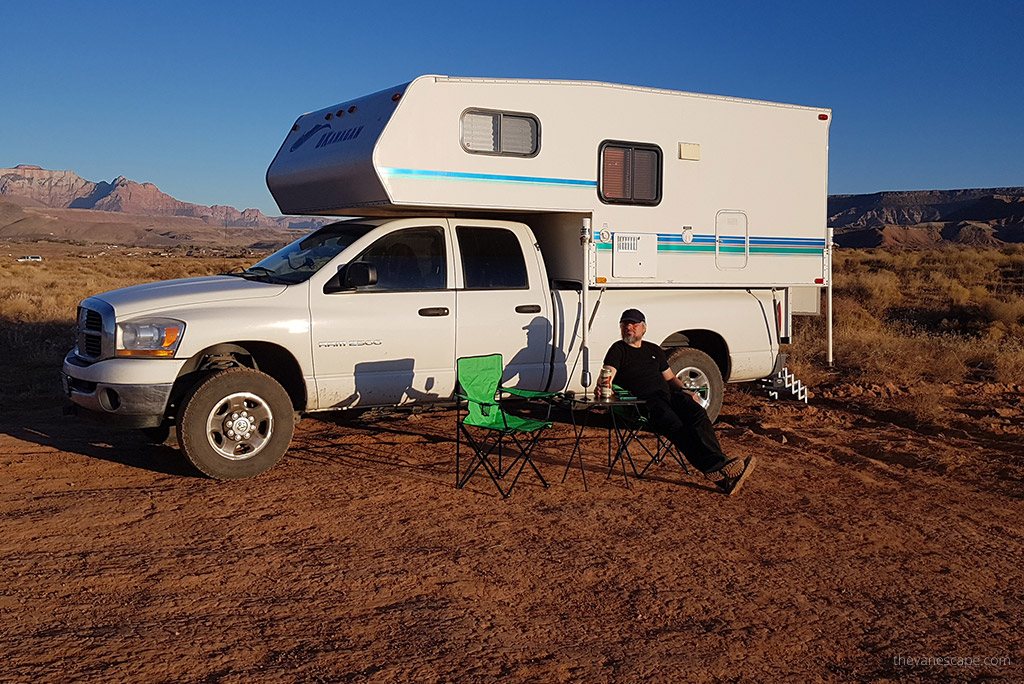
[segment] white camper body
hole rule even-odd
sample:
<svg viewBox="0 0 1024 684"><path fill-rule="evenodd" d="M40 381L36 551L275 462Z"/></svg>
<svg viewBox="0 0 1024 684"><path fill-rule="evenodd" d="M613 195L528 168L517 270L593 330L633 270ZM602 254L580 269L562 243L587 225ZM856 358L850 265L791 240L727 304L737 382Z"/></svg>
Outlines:
<svg viewBox="0 0 1024 684"><path fill-rule="evenodd" d="M587 391L609 345L620 337L618 319L624 308L640 308L648 318L647 340L664 346L673 370L715 418L722 403L722 382L761 379L781 371L793 312L815 309L830 276L826 205L829 110L599 83L423 77L410 83L304 115L296 121L267 172L267 183L283 213L363 217L324 226L242 272L126 288L86 298L79 308L79 341L65 359L63 376L68 397L82 410L107 422L142 428L177 427L179 444L196 467L217 478L249 477L268 469L284 454L291 436L292 412L452 401L458 357L502 353L506 385L539 390Z"/></svg>
<svg viewBox="0 0 1024 684"><path fill-rule="evenodd" d="M411 83L300 116L267 173L268 184L283 213L383 216L432 214L497 217L518 215L536 231L552 279L583 280L584 261L578 257L581 218L591 218L594 239L590 246L590 285L609 287L824 287L829 277L825 255L829 109L815 108L593 82L475 79L424 75ZM653 150L658 158L655 200L628 203L617 197L604 151L610 144L614 150ZM480 139L479 124L489 114L519 122L533 122L535 142L525 154L470 149ZM484 128L484 142L502 133Z"/></svg>

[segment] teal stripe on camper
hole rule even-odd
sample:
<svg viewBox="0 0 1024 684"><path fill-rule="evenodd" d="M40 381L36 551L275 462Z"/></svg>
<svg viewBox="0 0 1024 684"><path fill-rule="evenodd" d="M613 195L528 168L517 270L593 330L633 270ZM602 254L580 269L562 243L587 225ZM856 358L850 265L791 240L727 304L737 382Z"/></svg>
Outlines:
<svg viewBox="0 0 1024 684"><path fill-rule="evenodd" d="M822 255L824 248L824 239L777 237L764 237L750 236L749 254L801 255ZM694 235L692 243L685 243L679 234L658 234L658 251L666 253L700 253L715 252L715 235ZM745 254L744 239L739 237L725 236L717 252L727 254Z"/></svg>
<svg viewBox="0 0 1024 684"><path fill-rule="evenodd" d="M750 251L753 254L770 254L793 255L814 255L821 256L824 250L820 248L779 247L767 247L751 246ZM737 250L743 252L742 247Z"/></svg>
<svg viewBox="0 0 1024 684"><path fill-rule="evenodd" d="M410 169L384 168L379 170L387 177L408 178L418 178L517 184L549 186L596 188L596 181L571 179L475 173Z"/></svg>
<svg viewBox="0 0 1024 684"><path fill-rule="evenodd" d="M749 242L753 246L800 247L813 247L824 249L825 245L825 238L806 238L763 236L751 236ZM658 240L660 244L692 244L696 243L715 244L716 236L709 234L692 236L692 243L684 243L680 234L658 234ZM722 236L723 244L744 244L744 238L736 236Z"/></svg>
<svg viewBox="0 0 1024 684"><path fill-rule="evenodd" d="M785 256L813 255L822 256L824 248L824 240L800 238L780 238L776 237L764 238L750 237L749 254L769 254ZM684 243L679 235L671 234L659 234L657 252L667 254L681 254L712 253L716 252L715 238L711 235L694 236L692 243ZM727 238L718 248L718 254L742 254L746 252L742 239ZM614 242L596 243L596 249L600 252L613 251ZM810 246L818 244L822 246Z"/></svg>
<svg viewBox="0 0 1024 684"><path fill-rule="evenodd" d="M666 245L658 244L658 253L688 253L711 252L715 251L715 245L691 243L689 244L676 244Z"/></svg>
<svg viewBox="0 0 1024 684"><path fill-rule="evenodd" d="M753 246L750 249L750 254L773 254L783 256L809 255L822 256L822 249L803 248L759 247ZM689 245L671 245L667 246L659 245L658 254L684 254L715 253L716 249L714 245L687 244ZM717 251L722 254L744 254L746 250L741 246L722 245ZM613 252L613 246L608 243L597 243L596 247L598 252Z"/></svg>

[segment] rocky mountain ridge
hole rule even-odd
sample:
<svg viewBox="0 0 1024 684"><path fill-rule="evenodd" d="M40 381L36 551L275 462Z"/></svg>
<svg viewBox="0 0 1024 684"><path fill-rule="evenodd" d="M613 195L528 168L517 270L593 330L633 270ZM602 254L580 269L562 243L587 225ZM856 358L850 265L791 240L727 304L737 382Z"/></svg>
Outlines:
<svg viewBox="0 0 1024 684"><path fill-rule="evenodd" d="M1003 188L884 192L859 195L833 195L828 198L828 224L835 229L836 241L840 246L857 247L935 247L954 244L998 247L1010 243L1024 243L1024 186Z"/></svg>
<svg viewBox="0 0 1024 684"><path fill-rule="evenodd" d="M267 217L254 208L241 211L229 206L207 206L183 202L164 193L151 183L139 183L120 176L109 182L91 182L70 171L54 171L31 165L20 165L10 169L0 169L0 236L50 236L67 239L117 241L117 231L129 231L138 240L167 242L194 239L201 235L212 241L226 239L236 242L260 242L260 236L235 235L230 229L312 229L324 224L324 219L299 217ZM925 248L952 245L1000 246L1011 243L1024 243L1024 186L1004 188L884 192L855 195L835 195L828 197L828 225L835 229L836 242L843 247ZM220 229L209 234L203 226ZM280 242L282 235L275 235L272 242Z"/></svg>
<svg viewBox="0 0 1024 684"><path fill-rule="evenodd" d="M0 196L9 201L24 206L39 206L57 209L86 209L152 216L192 217L214 226L275 229L290 228L315 228L324 223L320 219L285 217L268 217L256 209L237 210L233 207L220 205L208 206L184 202L162 192L153 183L139 183L120 176L111 181L92 182L82 178L72 171L44 169L33 165L20 165L9 169L0 169Z"/></svg>

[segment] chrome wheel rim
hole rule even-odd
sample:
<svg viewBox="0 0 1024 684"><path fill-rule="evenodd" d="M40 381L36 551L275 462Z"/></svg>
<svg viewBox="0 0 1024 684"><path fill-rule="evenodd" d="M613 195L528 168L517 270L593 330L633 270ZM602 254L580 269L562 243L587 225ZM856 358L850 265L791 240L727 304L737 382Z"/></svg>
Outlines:
<svg viewBox="0 0 1024 684"><path fill-rule="evenodd" d="M260 396L246 392L238 392L223 398L211 410L206 423L206 433L209 444L218 454L227 459L236 461L245 460L254 456L264 448L270 439L273 429L273 414L266 402Z"/></svg>
<svg viewBox="0 0 1024 684"><path fill-rule="evenodd" d="M699 368L690 366L682 369L676 374L686 390L696 393L699 398L698 402L703 408L707 409L711 403L711 391L709 379L705 372Z"/></svg>

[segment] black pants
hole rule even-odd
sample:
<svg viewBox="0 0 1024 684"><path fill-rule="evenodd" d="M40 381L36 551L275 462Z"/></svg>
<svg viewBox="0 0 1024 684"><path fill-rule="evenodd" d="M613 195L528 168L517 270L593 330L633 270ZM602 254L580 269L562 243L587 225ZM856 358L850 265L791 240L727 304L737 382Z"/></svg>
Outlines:
<svg viewBox="0 0 1024 684"><path fill-rule="evenodd" d="M716 436L711 422L704 408L687 394L681 393L672 393L667 401L662 394L646 398L646 407L653 427L672 442L695 468L706 474L717 472L727 461Z"/></svg>

